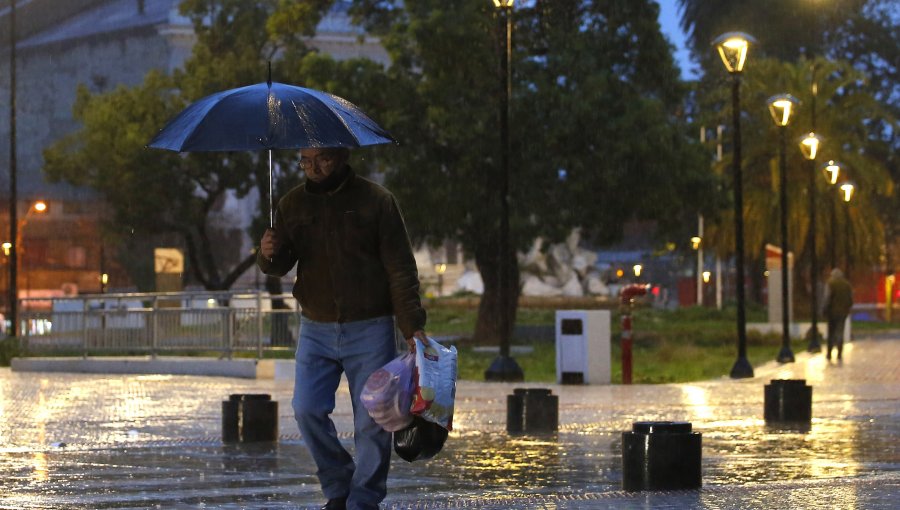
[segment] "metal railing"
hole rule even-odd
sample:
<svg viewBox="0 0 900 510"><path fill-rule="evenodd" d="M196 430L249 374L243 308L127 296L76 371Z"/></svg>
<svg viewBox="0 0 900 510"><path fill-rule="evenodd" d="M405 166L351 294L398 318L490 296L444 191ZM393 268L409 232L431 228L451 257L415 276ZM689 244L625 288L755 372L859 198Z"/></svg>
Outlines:
<svg viewBox="0 0 900 510"><path fill-rule="evenodd" d="M255 352L260 358L267 349L294 349L299 328L299 306L292 295L271 296L264 292L219 292L144 293L107 294L48 298L25 298L20 301L21 348L27 353L41 354L62 353L87 355L95 353L145 354L218 352L227 358L236 352ZM286 309L272 309L272 302L280 300L286 305Z"/></svg>

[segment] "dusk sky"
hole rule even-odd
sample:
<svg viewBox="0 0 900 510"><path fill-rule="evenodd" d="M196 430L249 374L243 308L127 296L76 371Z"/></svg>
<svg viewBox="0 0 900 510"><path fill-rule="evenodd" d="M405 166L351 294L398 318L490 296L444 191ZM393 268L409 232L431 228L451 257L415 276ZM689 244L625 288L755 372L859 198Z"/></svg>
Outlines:
<svg viewBox="0 0 900 510"><path fill-rule="evenodd" d="M682 70L682 77L686 79L692 79L697 77L697 73L693 71L689 53L685 46L685 36L679 25L679 12L677 0L657 0L661 7L659 22L663 31L676 48L675 58Z"/></svg>

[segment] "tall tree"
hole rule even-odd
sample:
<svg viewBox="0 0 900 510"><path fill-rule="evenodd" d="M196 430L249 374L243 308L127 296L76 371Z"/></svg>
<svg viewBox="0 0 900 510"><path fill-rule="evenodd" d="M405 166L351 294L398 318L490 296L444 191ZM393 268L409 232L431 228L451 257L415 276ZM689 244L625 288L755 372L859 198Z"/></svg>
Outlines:
<svg viewBox="0 0 900 510"><path fill-rule="evenodd" d="M684 93L670 48L657 25L658 7L653 1L616 0L600 1L558 0L529 2L514 9L511 117L511 235L514 248L525 249L538 235L558 240L578 225L594 240L611 241L621 236L624 221L634 218L653 218L668 226L689 211L696 214L697 198L710 191L714 183L703 155L681 130L678 117ZM394 63L387 71L393 93L383 118L404 146L384 153L394 169L388 176L390 186L406 206L407 221L414 239L436 243L447 238L459 239L476 262L485 284L475 335L486 342L500 337L499 312L504 305L515 311L518 295L518 273L514 253L507 254L511 286L508 303L500 303L500 255L497 245L500 210L495 191L500 171L498 115L501 84L498 61L505 31L490 0L437 1L356 0L354 13L381 38Z"/></svg>

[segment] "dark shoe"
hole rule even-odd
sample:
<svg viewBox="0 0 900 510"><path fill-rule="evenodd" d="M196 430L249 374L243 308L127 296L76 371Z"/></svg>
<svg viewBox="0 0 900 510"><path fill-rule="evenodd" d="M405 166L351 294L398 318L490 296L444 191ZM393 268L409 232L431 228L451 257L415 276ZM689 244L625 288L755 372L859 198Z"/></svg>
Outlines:
<svg viewBox="0 0 900 510"><path fill-rule="evenodd" d="M347 497L337 498L329 499L327 503L322 507L322 510L346 510L346 505Z"/></svg>

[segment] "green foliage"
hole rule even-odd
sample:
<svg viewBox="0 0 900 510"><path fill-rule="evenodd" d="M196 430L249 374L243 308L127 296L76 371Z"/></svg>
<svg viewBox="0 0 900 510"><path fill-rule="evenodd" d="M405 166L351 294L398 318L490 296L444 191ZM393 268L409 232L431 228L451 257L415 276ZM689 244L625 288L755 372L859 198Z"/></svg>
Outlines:
<svg viewBox="0 0 900 510"><path fill-rule="evenodd" d="M11 360L15 357L20 356L20 352L18 339L14 337L8 337L6 338L0 339L0 367L6 367L10 366Z"/></svg>
<svg viewBox="0 0 900 510"><path fill-rule="evenodd" d="M559 241L575 227L582 227L586 238L602 243L620 239L624 222L634 218L657 220L665 233L701 208L714 211L717 202L698 198L713 195L715 181L704 155L683 128L682 105L684 90L668 44L657 25L658 5L649 1L622 0L606 1L560 0L522 4L512 10L512 87L510 103L510 232L512 246L522 251L538 236ZM502 166L499 121L504 90L500 66L506 19L486 0L438 1L356 0L353 13L382 40L394 63L387 71L393 95L387 97L383 120L404 146L380 154L392 165L387 184L405 206L407 224L414 240L435 244L456 238L476 261L485 283L484 316L479 319L478 335L499 331L499 247ZM519 289L507 293L512 307Z"/></svg>
<svg viewBox="0 0 900 510"><path fill-rule="evenodd" d="M710 190L712 183L702 155L680 129L677 117L684 91L668 45L656 21L658 7L651 2L619 1L607 2L559 1L514 9L511 118L511 174L512 236L522 250L538 235L560 239L574 226L583 226L589 236L606 241L619 238L624 221L635 216L675 222L695 202L683 198ZM494 199L500 169L498 119L500 84L498 66L502 22L488 1L470 0L453 3L426 0L415 2L356 1L356 14L380 35L394 62L388 72L397 93L384 119L406 147L385 154L398 170L389 176L389 184L403 203L422 202L429 204L428 214L407 215L410 231L419 240L438 242L445 238L462 238L465 248L478 256L479 248L495 244L499 202ZM565 181L559 178L559 169L567 171Z"/></svg>

